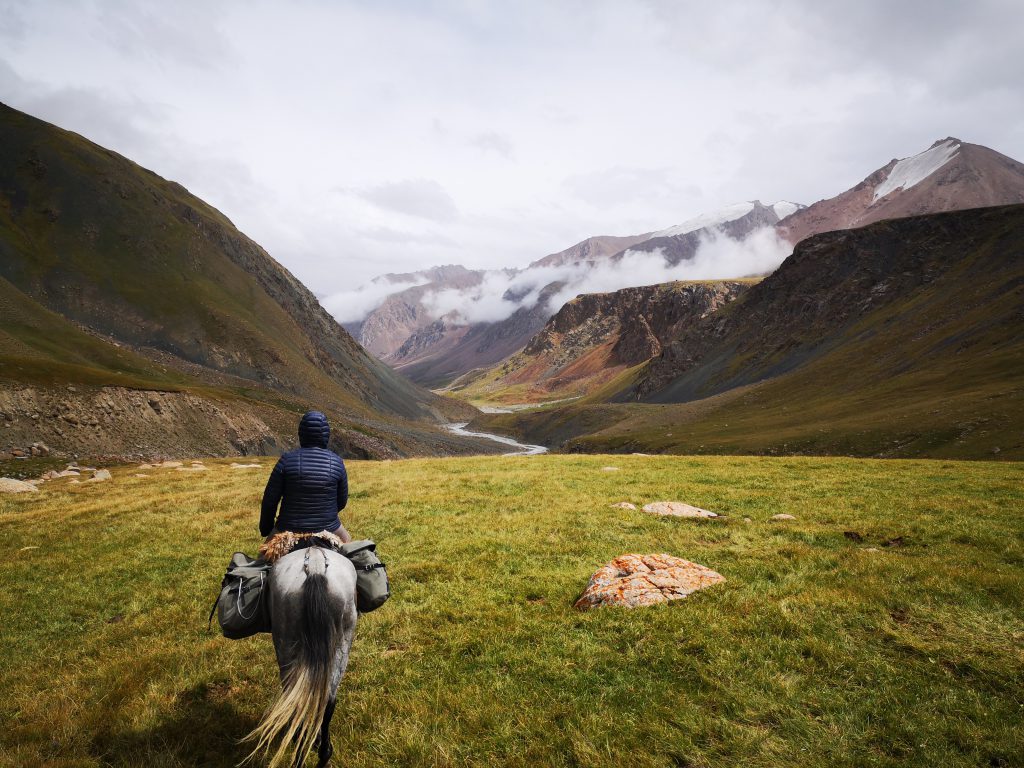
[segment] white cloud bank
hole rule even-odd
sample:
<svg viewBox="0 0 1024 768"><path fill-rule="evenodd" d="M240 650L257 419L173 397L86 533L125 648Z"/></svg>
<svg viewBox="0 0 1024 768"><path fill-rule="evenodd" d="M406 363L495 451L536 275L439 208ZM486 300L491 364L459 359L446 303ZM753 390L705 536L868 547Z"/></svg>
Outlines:
<svg viewBox="0 0 1024 768"><path fill-rule="evenodd" d="M430 291L423 298L423 303L433 318L448 316L460 323L499 322L521 308L532 309L540 300L543 289L553 283L563 283L562 287L546 298L547 311L553 314L566 302L580 294L610 292L625 288L683 280L726 279L762 274L774 270L791 253L791 246L779 238L773 227L765 227L752 233L743 240L735 240L716 230L710 230L703 236L694 258L672 265L667 263L660 249L652 251L628 251L616 262L608 261L595 265L581 264L486 272L480 284L468 288ZM389 283L376 285L372 283L357 291L335 295L325 300L325 306L341 321L360 319L358 311L364 308L368 311L379 304L386 295L406 289L408 285Z"/></svg>
<svg viewBox="0 0 1024 768"><path fill-rule="evenodd" d="M415 273L410 280L392 280L385 276L376 278L368 283L354 289L335 292L319 300L321 304L339 323L357 322L363 319L389 296L415 286L426 284L430 280L424 275Z"/></svg>

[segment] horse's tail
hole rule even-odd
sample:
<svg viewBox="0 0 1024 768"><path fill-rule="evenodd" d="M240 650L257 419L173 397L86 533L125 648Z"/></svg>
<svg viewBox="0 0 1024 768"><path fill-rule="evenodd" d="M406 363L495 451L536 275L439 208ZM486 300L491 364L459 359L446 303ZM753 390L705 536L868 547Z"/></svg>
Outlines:
<svg viewBox="0 0 1024 768"><path fill-rule="evenodd" d="M285 672L282 683L282 691L261 722L245 739L257 741L247 760L262 751L269 751L273 743L279 739L279 744L269 763L269 768L276 768L287 756L290 748L294 748L296 756L304 758L315 742L329 699L333 662L339 630L330 607L327 578L323 572L308 573L302 587L303 609L295 660Z"/></svg>

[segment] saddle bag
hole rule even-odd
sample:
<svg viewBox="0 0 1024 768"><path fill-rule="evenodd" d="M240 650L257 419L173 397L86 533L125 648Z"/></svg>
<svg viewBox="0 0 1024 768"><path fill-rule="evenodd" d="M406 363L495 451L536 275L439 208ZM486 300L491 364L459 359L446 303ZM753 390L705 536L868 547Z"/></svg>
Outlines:
<svg viewBox="0 0 1024 768"><path fill-rule="evenodd" d="M268 602L270 570L272 566L261 560L253 560L243 553L237 551L232 557L222 581L220 594L210 613L210 623L216 610L223 635L229 639L242 639L258 633L271 631Z"/></svg>
<svg viewBox="0 0 1024 768"><path fill-rule="evenodd" d="M340 552L349 559L355 568L357 577L357 610L361 613L368 613L380 607L390 596L390 587L385 566L376 554L376 543L371 540L360 540L344 544Z"/></svg>

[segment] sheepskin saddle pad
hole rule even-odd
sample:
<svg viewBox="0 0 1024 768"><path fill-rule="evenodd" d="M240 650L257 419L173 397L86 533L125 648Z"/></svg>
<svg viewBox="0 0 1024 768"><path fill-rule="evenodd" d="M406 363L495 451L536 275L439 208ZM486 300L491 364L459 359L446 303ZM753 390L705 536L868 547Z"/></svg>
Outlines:
<svg viewBox="0 0 1024 768"><path fill-rule="evenodd" d="M279 532L270 537L259 549L259 557L271 565L284 556L297 549L315 546L340 552L344 543L337 535L325 530L314 533Z"/></svg>

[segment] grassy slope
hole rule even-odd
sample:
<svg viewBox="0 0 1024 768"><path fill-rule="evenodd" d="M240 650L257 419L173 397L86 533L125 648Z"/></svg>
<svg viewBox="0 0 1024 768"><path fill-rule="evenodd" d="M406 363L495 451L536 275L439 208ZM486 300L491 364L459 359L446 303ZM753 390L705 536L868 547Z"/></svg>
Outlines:
<svg viewBox="0 0 1024 768"><path fill-rule="evenodd" d="M828 233L804 241L768 279L676 341L683 346L682 360L653 360L648 377L667 374L660 382L641 382L644 400L663 403L689 401L816 364L832 370L837 352L846 365L837 393L927 369L942 374L966 371L992 354L1023 358L1024 344L1017 333L1024 318L1024 206L1005 206L885 221L856 230ZM1007 380L1020 369L1009 369Z"/></svg>
<svg viewBox="0 0 1024 768"><path fill-rule="evenodd" d="M802 271L799 279L786 281L785 268L719 312L732 325L723 339L711 341L705 355L657 397L668 399L678 395L689 402L661 404L597 404L600 399L617 397L645 379L643 370L585 403L568 405L542 419L529 413L487 417L489 426L569 450L755 453L800 453L977 458L989 457L1024 458L1024 340L1019 333L1024 315L1024 206L930 216L952 231L930 230L926 218L881 223L843 236L859 239L849 251L853 264L842 277L844 289L816 295L821 280L809 258L789 272ZM920 280L920 284L895 299L837 322L828 302L843 304L850 295L857 303L886 278L861 274L866 249L884 265L887 251L904 236L913 263L889 280Z"/></svg>
<svg viewBox="0 0 1024 768"><path fill-rule="evenodd" d="M66 383L188 390L220 397L247 397L293 413L313 404L331 413L339 424L376 436L404 452L423 453L449 441L429 424L437 411L465 411L413 385L364 352L284 269L231 225L223 215L176 184L80 137L0 105L0 378L18 384L45 385Z"/></svg>
<svg viewBox="0 0 1024 768"><path fill-rule="evenodd" d="M1018 464L805 459L546 456L532 459L424 460L349 464L354 495L345 519L354 533L378 539L396 594L383 609L361 620L333 731L345 765L773 766L1018 765L1024 763L1024 601L1024 466ZM230 470L224 462L206 474L161 471L140 479L125 467L108 484L46 485L38 495L0 498L0 532L8 545L0 603L2 625L0 766L232 766L243 753L234 741L252 727L275 692L277 672L268 637L232 643L205 631L206 613L230 551L255 549L256 504L270 462L262 470ZM608 609L580 615L570 607L594 568L621 553L662 551L693 559L724 573L727 583L673 605L630 612ZM608 509L612 502L681 499L729 514L725 520L692 522ZM779 511L798 516L792 524L766 522ZM862 534L862 544L843 537L844 530ZM900 536L904 546L882 546Z"/></svg>
<svg viewBox="0 0 1024 768"><path fill-rule="evenodd" d="M87 384L128 386L137 388L176 389L199 384L195 380L174 371L162 370L150 360L109 343L83 331L58 314L46 309L0 277L0 378L27 384L52 384L72 381Z"/></svg>

